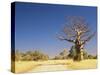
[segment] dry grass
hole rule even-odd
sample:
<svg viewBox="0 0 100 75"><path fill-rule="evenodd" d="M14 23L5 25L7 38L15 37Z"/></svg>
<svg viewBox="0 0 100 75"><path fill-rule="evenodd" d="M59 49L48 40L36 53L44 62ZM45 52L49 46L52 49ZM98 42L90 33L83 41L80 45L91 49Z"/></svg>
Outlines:
<svg viewBox="0 0 100 75"><path fill-rule="evenodd" d="M23 61L15 62L15 66L16 64L15 68L15 72L18 73L31 72L46 71L51 71L56 70L54 71L59 70L70 70L85 69L92 69L97 67L97 60L95 59L88 59L90 60L85 60L78 62L74 62L71 60L55 60L41 61ZM44 66L47 65L46 67ZM61 66L58 66L59 65Z"/></svg>
<svg viewBox="0 0 100 75"><path fill-rule="evenodd" d="M93 59L88 59L90 60L85 60L78 62L72 62L68 65L67 66L69 70L73 70L84 69L93 69L97 68L97 60Z"/></svg>
<svg viewBox="0 0 100 75"><path fill-rule="evenodd" d="M30 70L35 67L39 65L40 64L37 64L33 62L29 61L30 62L26 61L21 62L23 61L18 61L20 62L15 62L15 73L23 73L28 71L29 70Z"/></svg>

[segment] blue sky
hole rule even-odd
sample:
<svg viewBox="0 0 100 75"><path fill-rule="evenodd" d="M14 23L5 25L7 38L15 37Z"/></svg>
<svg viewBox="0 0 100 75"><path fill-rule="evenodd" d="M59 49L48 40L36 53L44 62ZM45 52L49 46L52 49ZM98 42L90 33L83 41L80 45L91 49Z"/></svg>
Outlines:
<svg viewBox="0 0 100 75"><path fill-rule="evenodd" d="M96 25L96 15L97 11L96 7L77 6L67 5L53 5L47 4L29 3L18 3L20 2L16 3L16 6L15 22L16 27L15 32L15 45L16 49L18 49L24 51L35 49L36 50L41 50L39 51L44 52L49 55L52 56L60 52L65 48L69 50L72 45L72 44L66 41L61 41L58 39L57 38L57 34L58 36L61 32L63 28L65 23L67 22L66 19L67 16L82 16L86 19L89 24L89 27L94 31L96 31L97 26ZM97 36L95 36L87 43L85 47L88 52L92 54L96 54L97 46Z"/></svg>

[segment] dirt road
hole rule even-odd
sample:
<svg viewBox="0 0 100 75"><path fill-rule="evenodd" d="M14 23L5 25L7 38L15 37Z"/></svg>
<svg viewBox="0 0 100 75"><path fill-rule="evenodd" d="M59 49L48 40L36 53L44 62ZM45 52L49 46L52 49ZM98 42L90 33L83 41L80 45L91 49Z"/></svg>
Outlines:
<svg viewBox="0 0 100 75"><path fill-rule="evenodd" d="M28 72L37 72L40 71L38 72L47 71L56 71L67 70L67 66L65 65L55 65L45 64L47 65L42 65L38 66L30 71Z"/></svg>

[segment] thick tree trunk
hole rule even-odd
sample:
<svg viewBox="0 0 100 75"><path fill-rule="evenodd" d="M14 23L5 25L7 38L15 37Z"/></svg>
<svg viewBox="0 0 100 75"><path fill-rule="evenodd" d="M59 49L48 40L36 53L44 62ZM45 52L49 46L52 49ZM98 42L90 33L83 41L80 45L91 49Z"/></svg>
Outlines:
<svg viewBox="0 0 100 75"><path fill-rule="evenodd" d="M74 56L73 60L76 61L80 61L84 59L83 56L83 50L80 50L80 52L77 52L76 56Z"/></svg>
<svg viewBox="0 0 100 75"><path fill-rule="evenodd" d="M77 46L75 48L76 52L76 56L74 56L73 60L75 61L79 61L83 60L83 46L85 45L77 44L79 42L77 41L78 42L74 45Z"/></svg>
<svg viewBox="0 0 100 75"><path fill-rule="evenodd" d="M83 49L84 43L83 45L81 40L80 39L80 34L82 33L77 31L77 36L75 42L76 54L76 56L74 58L75 61L79 61L83 60Z"/></svg>
<svg viewBox="0 0 100 75"><path fill-rule="evenodd" d="M83 60L84 59L83 54L83 49L81 49L80 54L80 60Z"/></svg>

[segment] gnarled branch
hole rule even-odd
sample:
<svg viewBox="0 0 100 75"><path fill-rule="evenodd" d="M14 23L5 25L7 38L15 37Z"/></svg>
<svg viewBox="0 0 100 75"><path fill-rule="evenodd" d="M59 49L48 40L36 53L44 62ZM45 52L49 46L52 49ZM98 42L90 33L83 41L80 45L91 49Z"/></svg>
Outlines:
<svg viewBox="0 0 100 75"><path fill-rule="evenodd" d="M63 40L65 40L69 42L75 43L75 41L70 39L64 38L63 36L59 36L61 37L58 37L58 39Z"/></svg>
<svg viewBox="0 0 100 75"><path fill-rule="evenodd" d="M82 44L84 44L89 41L90 41L93 36L94 38L95 33L94 31L94 33L87 37Z"/></svg>

